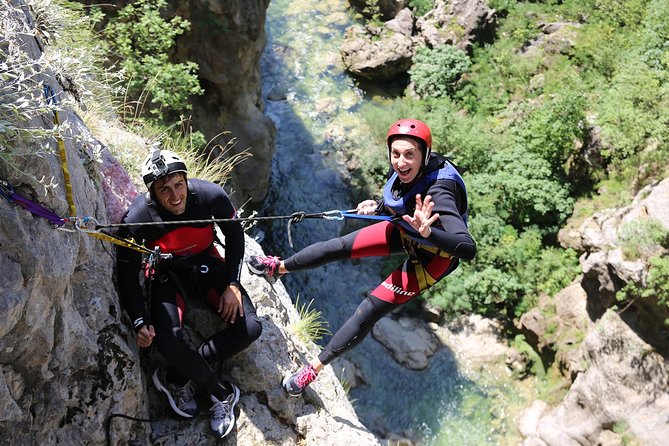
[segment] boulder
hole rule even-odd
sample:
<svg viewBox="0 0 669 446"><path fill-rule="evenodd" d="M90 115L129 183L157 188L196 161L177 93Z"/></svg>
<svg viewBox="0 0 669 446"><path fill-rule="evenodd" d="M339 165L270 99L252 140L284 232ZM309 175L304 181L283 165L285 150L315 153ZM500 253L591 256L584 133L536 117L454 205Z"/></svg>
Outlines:
<svg viewBox="0 0 669 446"><path fill-rule="evenodd" d="M415 19L409 7L398 11L392 20L386 21L381 27L370 24L364 26L354 25L347 29L340 51L346 68L355 75L369 79L384 81L395 79L407 73L412 64L412 57L421 46L437 47L448 43L468 51L474 42L489 42L494 33L495 23L495 11L488 8L483 0L457 0L449 2L437 0L433 9L423 17Z"/></svg>
<svg viewBox="0 0 669 446"><path fill-rule="evenodd" d="M415 39L402 33L394 31L386 27L378 28L369 25L365 26L355 25L347 29L341 49L342 58L347 70L358 76L370 79L381 80L391 80L407 72L411 65L411 59L414 53Z"/></svg>
<svg viewBox="0 0 669 446"><path fill-rule="evenodd" d="M436 47L446 44L454 45L468 52L474 43L490 42L494 36L496 25L496 19L495 10L488 8L484 0L435 0L433 9L423 17L417 19L416 24L418 33L430 47Z"/></svg>
<svg viewBox="0 0 669 446"><path fill-rule="evenodd" d="M583 222L580 229L581 244L585 251L580 260L584 275L554 297L557 329L552 333L535 329L542 338L539 342L548 343L557 351L555 357L563 373L568 373L573 382L564 400L555 407L544 412L536 423L536 413L522 421L524 444L568 445L595 444L621 444L626 436L645 445L663 445L669 432L669 382L666 359L669 349L664 321L669 316L666 305L653 298L634 299L619 305L615 295L629 282L643 286L648 274L648 256L663 250L652 250L636 259L625 258L618 236L621 225L630 224L645 218L655 218L667 228L666 215L669 206L669 178L640 190L628 206L600 211ZM523 317L525 322L533 320L531 314ZM611 308L617 304L622 307L615 312Z"/></svg>
<svg viewBox="0 0 669 446"><path fill-rule="evenodd" d="M394 359L408 368L414 370L426 369L429 364L429 359L442 345L422 321L411 318L402 317L396 320L390 317L384 317L372 328L372 336L389 350Z"/></svg>

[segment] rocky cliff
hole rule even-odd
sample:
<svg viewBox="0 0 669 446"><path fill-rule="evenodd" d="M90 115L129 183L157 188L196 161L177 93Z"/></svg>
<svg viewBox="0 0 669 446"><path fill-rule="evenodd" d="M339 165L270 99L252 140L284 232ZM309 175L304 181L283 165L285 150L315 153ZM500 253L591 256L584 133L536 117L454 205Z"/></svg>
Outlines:
<svg viewBox="0 0 669 446"><path fill-rule="evenodd" d="M248 150L253 156L240 165L233 174L235 187L238 194L232 197L239 206L249 199L256 205L262 204L269 186L270 165L274 149L274 124L263 112L259 59L266 42L264 27L266 10L270 0L241 0L218 2L195 0L180 0L171 2L177 14L191 22L191 29L177 40L177 58L198 63L200 81L205 90L205 95L194 99L193 121L195 128L201 130L210 140L224 131L230 132L229 136L221 136L215 141L223 143L230 137L238 138L232 152Z"/></svg>
<svg viewBox="0 0 669 446"><path fill-rule="evenodd" d="M456 0L452 1L436 0L431 11L424 16L416 18L405 2L388 2L371 0L351 3L359 9L366 11L380 9L385 22L380 25L370 22L363 25L357 24L348 28L341 49L342 58L347 70L357 76L370 79L384 81L394 79L405 74L412 67L412 58L420 47L434 48L446 44L456 46L464 50L470 51L474 42L481 43L491 41L496 25L495 10L488 8L486 2L479 0Z"/></svg>
<svg viewBox="0 0 669 446"><path fill-rule="evenodd" d="M644 445L664 445L669 434L669 369L666 319L668 310L661 295L633 299L619 304L615 296L626 284L635 283L644 288L648 279L650 254L666 257L666 249L659 245L636 258L629 258L621 233L625 224L640 228L651 219L669 229L669 178L639 192L630 205L600 212L587 219L577 231L562 231L561 236L562 244L585 251L580 260L583 273L573 284L556 295L553 301L544 300L540 306L521 318L521 325L537 343L538 349L545 357L555 355L555 362L572 383L563 400L553 408L539 399L526 411L519 424L525 446L580 445L588 444L607 445L629 444L632 440Z"/></svg>
<svg viewBox="0 0 669 446"><path fill-rule="evenodd" d="M0 196L0 433L5 443L16 445L66 444L186 444L220 444L209 433L207 412L189 422L175 418L149 382L147 373L161 360L150 352L139 352L118 301L114 283L114 246L66 225L63 230L56 229L48 222ZM303 398L287 399L279 385L282 375L304 361L312 346L299 342L290 327L299 318L281 284L273 287L245 272L242 280L253 299L265 326L261 340L222 366L221 373L238 383L241 390L237 428L223 443L256 445L289 444L378 444L375 438L360 423L330 367ZM59 114L67 129L63 136L77 216L90 216L101 222L111 222L111 216L134 194L131 181L75 112L64 108ZM33 155L44 151L37 141L24 143L14 139L10 154L0 158L0 178L15 186L18 194L63 216L69 215L61 159L55 154L56 140L49 141L51 153ZM38 67L42 52L33 33L33 23L25 5L14 1L15 13L3 16L3 25L20 27L16 42L7 42L33 59ZM194 304L187 330L195 341L211 333L221 322L205 308ZM60 98L65 94L54 73L44 68L36 80L50 86ZM47 110L24 124L28 129L51 128L54 116ZM120 418L111 419L108 439L105 428L113 413L152 420L141 422ZM258 246L249 238L247 253L258 252ZM53 179L48 189L37 179Z"/></svg>

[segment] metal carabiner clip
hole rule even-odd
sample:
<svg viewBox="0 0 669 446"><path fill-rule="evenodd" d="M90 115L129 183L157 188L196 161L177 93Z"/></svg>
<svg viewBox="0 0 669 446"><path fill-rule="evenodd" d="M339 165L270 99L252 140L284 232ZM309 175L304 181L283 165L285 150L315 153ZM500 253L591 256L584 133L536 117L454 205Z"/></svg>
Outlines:
<svg viewBox="0 0 669 446"><path fill-rule="evenodd" d="M81 232L88 233L97 233L100 231L97 229L90 229L85 227L89 222L93 222L97 228L98 224L99 226L99 222L93 217L82 217L84 218L78 217L77 218L71 217L66 220L70 221L74 218L74 223L75 229Z"/></svg>
<svg viewBox="0 0 669 446"><path fill-rule="evenodd" d="M328 211L321 213L323 214L323 218L327 220L336 221L343 220L344 218L343 212L340 210L330 210L332 211Z"/></svg>
<svg viewBox="0 0 669 446"><path fill-rule="evenodd" d="M0 180L0 195L2 196L10 202L12 203L15 202L13 196L15 192L14 188L7 182L3 180Z"/></svg>

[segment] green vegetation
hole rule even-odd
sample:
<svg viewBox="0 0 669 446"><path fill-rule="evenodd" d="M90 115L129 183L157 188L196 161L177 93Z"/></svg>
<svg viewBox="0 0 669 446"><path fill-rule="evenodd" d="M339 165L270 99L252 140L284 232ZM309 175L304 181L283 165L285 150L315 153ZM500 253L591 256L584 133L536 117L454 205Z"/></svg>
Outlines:
<svg viewBox="0 0 669 446"><path fill-rule="evenodd" d="M84 107L103 113L109 109L112 95L117 94L115 77L105 70L100 62L102 54L92 41L91 36L92 23L78 10L69 10L51 2L34 1L31 5L35 24L23 24L11 17L26 15L21 8L4 2L0 8L0 20L3 24L0 31L0 160L18 174L29 178L36 184L41 182L43 186L49 187L49 179L38 180L25 172L21 172L17 160L28 155L38 156L55 151L54 137L64 137L64 126L54 126L51 130L35 123L42 120L53 121L55 112L60 112L65 106L76 109ZM54 100L47 100L44 88L48 85L56 85L56 77L71 89L69 95L56 94ZM38 50L26 43L32 37L43 45L43 58L29 52ZM45 71L53 73L51 80L44 76Z"/></svg>
<svg viewBox="0 0 669 446"><path fill-rule="evenodd" d="M617 300L623 302L628 302L638 298L645 299L655 299L660 306L665 307L669 310L669 258L665 255L652 257L649 260L650 267L644 283L629 283L621 290L616 295ZM669 318L665 318L664 324L669 327Z"/></svg>
<svg viewBox="0 0 669 446"><path fill-rule="evenodd" d="M668 175L669 135L669 2L658 0L588 0L581 2L549 0L540 2L509 0L488 0L488 4L499 12L495 42L473 48L468 60L451 52L451 47L420 51L409 75L421 100L407 96L387 99L382 106L368 105L360 110L370 128L379 128L379 146L383 146L383 131L397 116L412 116L431 124L436 151L449 155L459 166L469 168L465 175L470 201L470 228L478 247L478 256L471 262L463 262L453 275L437 284L424 297L448 314L467 312L513 317L532 307L541 293L552 295L579 275L578 254L557 245L557 232L572 218L571 226L602 208L624 204L643 187ZM632 251L666 243L653 224L620 230L627 256L643 255ZM375 184L369 181L367 195L377 195L387 169L387 153L366 151L361 158ZM557 24L549 34L542 24Z"/></svg>
<svg viewBox="0 0 669 446"><path fill-rule="evenodd" d="M541 378L545 378L546 372L542 359L539 355L527 342L524 335L520 334L515 336L514 340L512 341L511 346L524 356L528 363L529 369L534 376Z"/></svg>
<svg viewBox="0 0 669 446"><path fill-rule="evenodd" d="M306 305L299 302L299 294L295 302L295 306L297 309L300 317L299 321L291 324L290 329L301 341L306 343L311 342L315 342L321 339L325 335L331 334L328 328L328 322L322 318L322 312L311 308L311 304L313 303L313 299Z"/></svg>
<svg viewBox="0 0 669 446"><path fill-rule="evenodd" d="M419 17L424 15L431 10L434 6L434 0L409 0L409 6L413 12L415 16Z"/></svg>
<svg viewBox="0 0 669 446"><path fill-rule="evenodd" d="M618 230L618 238L624 254L626 258L634 260L652 255L662 248L669 248L669 232L660 221L650 218L639 218L621 225Z"/></svg>
<svg viewBox="0 0 669 446"><path fill-rule="evenodd" d="M108 141L108 147L132 176L139 172L139 166L150 147L157 144L182 154L191 166L191 175L224 184L233 167L250 155L245 152L230 157L230 151L236 140L231 138L225 147L212 146L201 133L192 131L187 118L174 119L177 114L190 109L189 100L191 95L201 93L194 63L173 64L167 57L174 44L174 39L189 27L189 23L177 16L168 21L160 16L168 4L163 0L139 0L121 9L117 16L107 18L101 33L95 32L95 23L103 24L104 15L97 7L86 8L80 4L64 1L33 0L29 1L34 23L23 24L9 17L26 15L22 9L3 2L0 11L0 19L4 25L0 31L0 158L5 166L14 169L16 175L44 188L53 187L53 180L49 178L36 179L24 170L25 157L55 152L55 137L68 139L68 121L49 129L33 123L53 120L55 113L67 109L77 110L95 134L101 121L142 135L143 140ZM30 45L24 44L26 36L34 36L44 54L41 58L29 53ZM47 100L44 87L48 85L53 86L57 93L54 100ZM98 153L94 149L81 152L92 161L97 159ZM110 60L119 61L124 70L120 70ZM67 90L67 94L59 94L59 85Z"/></svg>
<svg viewBox="0 0 669 446"><path fill-rule="evenodd" d="M443 45L432 49L425 46L419 49L413 59L413 65L409 72L411 78L415 85L415 89L419 96L437 98L450 96L455 92L457 83L461 77L470 67L470 60L464 51L452 45Z"/></svg>
<svg viewBox="0 0 669 446"><path fill-rule="evenodd" d="M170 61L169 52L175 44L175 39L190 28L190 23L177 15L168 21L160 15L167 7L167 0L138 0L121 9L116 16L110 19L103 32L107 40L112 57L118 60L125 71L128 83L127 88L129 95L143 104L150 104L148 114L165 119L167 113L178 113L190 110L190 97L205 92L200 86L197 76L198 65L193 62L174 63Z"/></svg>

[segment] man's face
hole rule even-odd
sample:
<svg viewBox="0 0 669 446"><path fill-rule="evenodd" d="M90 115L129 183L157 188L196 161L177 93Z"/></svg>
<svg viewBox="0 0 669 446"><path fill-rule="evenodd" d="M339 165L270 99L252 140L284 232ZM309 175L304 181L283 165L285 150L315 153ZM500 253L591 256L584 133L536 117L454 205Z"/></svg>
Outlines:
<svg viewBox="0 0 669 446"><path fill-rule="evenodd" d="M419 147L419 143L412 138L402 136L394 139L391 144L390 151L390 161L392 166L402 183L410 183L416 178L420 171L422 164L422 153Z"/></svg>
<svg viewBox="0 0 669 446"><path fill-rule="evenodd" d="M155 181L152 185L152 190L156 199L161 206L174 215L179 215L184 213L186 208L187 194L187 183L185 175L181 172L177 172Z"/></svg>

